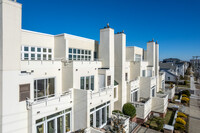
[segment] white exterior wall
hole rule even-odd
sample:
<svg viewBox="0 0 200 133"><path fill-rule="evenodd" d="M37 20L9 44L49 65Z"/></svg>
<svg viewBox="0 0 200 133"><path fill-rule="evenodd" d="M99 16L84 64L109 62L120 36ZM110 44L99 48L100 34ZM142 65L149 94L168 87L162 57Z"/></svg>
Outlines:
<svg viewBox="0 0 200 133"><path fill-rule="evenodd" d="M125 65L126 57L126 35L123 33L119 33L121 34L115 34L115 41L114 39L115 45L114 51L115 55L115 79L119 84L118 88L119 88L118 98L120 99L115 103L115 109L121 110L123 106L127 101L127 88L125 78L125 71L126 63Z"/></svg>
<svg viewBox="0 0 200 133"><path fill-rule="evenodd" d="M129 61L135 61L135 57L136 53L137 55L141 55L142 59L143 57L143 49L135 46L129 47L131 46L127 47L126 48L126 60Z"/></svg>
<svg viewBox="0 0 200 133"><path fill-rule="evenodd" d="M22 103L17 102L20 100L14 95L19 93L18 88L18 78L20 66L20 56L21 34L21 6L20 4L5 0L0 0L0 20L1 18L0 25L0 61L0 84L0 107L0 132L4 133L17 132L15 133L27 132L27 128L26 119L24 119L28 116L23 114L24 112L26 115L26 108L23 108Z"/></svg>

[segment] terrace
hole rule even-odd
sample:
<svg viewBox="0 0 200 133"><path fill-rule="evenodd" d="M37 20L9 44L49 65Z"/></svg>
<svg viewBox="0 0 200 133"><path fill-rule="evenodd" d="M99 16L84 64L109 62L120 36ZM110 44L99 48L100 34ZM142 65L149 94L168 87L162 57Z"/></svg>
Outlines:
<svg viewBox="0 0 200 133"><path fill-rule="evenodd" d="M145 119L151 111L151 103L152 99L148 98L144 98L140 97L140 100L136 102L132 102L133 105L136 109L136 115L137 113L136 117L143 119Z"/></svg>

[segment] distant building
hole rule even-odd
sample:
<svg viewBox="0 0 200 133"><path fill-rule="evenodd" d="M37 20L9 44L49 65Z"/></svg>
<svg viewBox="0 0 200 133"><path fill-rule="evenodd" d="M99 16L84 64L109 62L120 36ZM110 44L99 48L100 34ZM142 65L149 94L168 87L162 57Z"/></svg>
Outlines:
<svg viewBox="0 0 200 133"><path fill-rule="evenodd" d="M184 78L185 74L185 73L189 65L189 63L185 61L181 61L180 59L174 58L167 58L169 59L164 59L163 61L159 63L160 67L160 71L162 71L166 72L165 79L166 77L166 81L172 82L176 82L177 78L180 78L178 77L183 76Z"/></svg>

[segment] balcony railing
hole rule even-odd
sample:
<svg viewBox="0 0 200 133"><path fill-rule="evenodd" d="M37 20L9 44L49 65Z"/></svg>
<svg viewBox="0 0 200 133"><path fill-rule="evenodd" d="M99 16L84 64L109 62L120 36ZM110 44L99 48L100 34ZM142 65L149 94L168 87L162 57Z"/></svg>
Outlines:
<svg viewBox="0 0 200 133"><path fill-rule="evenodd" d="M138 117L142 119L145 119L147 116L151 111L151 99L149 98L145 98L147 99L139 100L141 101L132 102L132 105L136 108L136 112L137 116Z"/></svg>
<svg viewBox="0 0 200 133"><path fill-rule="evenodd" d="M60 102L62 100L67 97L69 97L69 99L72 99L72 94L71 90L69 91L64 92L61 94L57 94L56 97L53 93L53 95L44 96L39 98L29 99L27 97L26 102L26 106L28 111L32 106L40 104L44 104L46 106L52 101L56 101Z"/></svg>
<svg viewBox="0 0 200 133"><path fill-rule="evenodd" d="M105 95L112 93L113 86L109 86L107 87L99 88L99 90L100 91L96 92L91 91L90 93L91 95L91 99L97 96L101 96L107 94Z"/></svg>

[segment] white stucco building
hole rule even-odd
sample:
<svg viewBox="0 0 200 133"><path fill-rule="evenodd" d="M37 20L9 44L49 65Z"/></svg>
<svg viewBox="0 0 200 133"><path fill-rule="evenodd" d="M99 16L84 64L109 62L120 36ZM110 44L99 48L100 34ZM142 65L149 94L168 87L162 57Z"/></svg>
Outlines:
<svg viewBox="0 0 200 133"><path fill-rule="evenodd" d="M0 96L0 132L5 133L63 133L75 131L81 129L92 127L102 128L107 122L112 113L112 110L117 109L121 110L125 103L130 102L136 107L138 119L145 120L152 112L155 113L165 114L167 106L167 95L157 93L164 87L159 72L159 45L153 41L147 42L147 51L137 47L126 47L126 35L123 33L114 34L114 30L108 26L100 30L100 42L90 39L67 34L53 35L25 30L21 28L21 23L22 5L14 1L8 0L0 0L0 17L1 21L0 30Z"/></svg>

